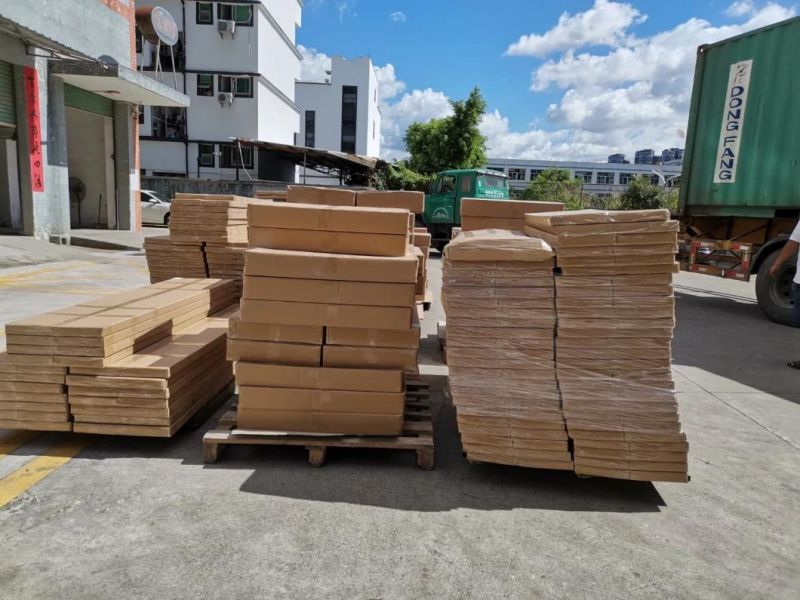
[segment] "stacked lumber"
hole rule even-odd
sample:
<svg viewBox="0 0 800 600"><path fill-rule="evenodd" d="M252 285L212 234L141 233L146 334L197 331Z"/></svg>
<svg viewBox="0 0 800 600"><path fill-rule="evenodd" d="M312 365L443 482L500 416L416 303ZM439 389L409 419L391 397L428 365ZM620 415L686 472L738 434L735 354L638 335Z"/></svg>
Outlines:
<svg viewBox="0 0 800 600"><path fill-rule="evenodd" d="M232 364L226 360L226 336L229 319L235 306L212 317L207 318L176 334L110 366L101 368L71 367L67 380L70 409L74 419L73 431L85 433L164 437L171 437L200 409L231 384L233 379Z"/></svg>
<svg viewBox="0 0 800 600"><path fill-rule="evenodd" d="M251 248L246 251L244 286L239 315L230 321L228 358L235 361L236 380L239 387L238 429L245 429L323 434L398 435L402 429L405 400L404 371L416 371L420 329L412 322L418 261L408 245L408 211L288 203L250 206L249 216Z"/></svg>
<svg viewBox="0 0 800 600"><path fill-rule="evenodd" d="M349 206L351 207L356 205L356 192L352 190L340 188L312 186L290 185L287 189L286 202L293 203L325 205L338 206Z"/></svg>
<svg viewBox="0 0 800 600"><path fill-rule="evenodd" d="M525 214L530 213L557 211L563 211L564 207L562 203L552 202L497 200L462 198L460 211L462 231L472 231L484 229L497 229L519 231L523 231L525 224Z"/></svg>
<svg viewBox="0 0 800 600"><path fill-rule="evenodd" d="M6 324L7 360L13 364L68 367L78 366L104 367L133 354L162 339L179 332L232 304L235 300L235 284L231 281L211 279L180 279L176 278L141 288L127 291L11 323Z"/></svg>
<svg viewBox="0 0 800 600"><path fill-rule="evenodd" d="M48 431L69 431L71 427L66 390L66 368L62 367L16 364L9 362L6 352L0 352L0 429L24 429Z"/></svg>
<svg viewBox="0 0 800 600"><path fill-rule="evenodd" d="M174 239L169 236L156 236L144 238L144 248L151 284L177 277L198 278L204 278L208 276L203 246L202 242L192 241L182 241Z"/></svg>
<svg viewBox="0 0 800 600"><path fill-rule="evenodd" d="M238 244L247 242L247 206L253 199L229 195L191 194L177 193L172 203L169 228L171 238L182 241L209 242L225 244Z"/></svg>
<svg viewBox="0 0 800 600"><path fill-rule="evenodd" d="M675 260L678 226L664 209L640 211L581 211L528 215L526 232L552 243L562 275L556 279L558 324L557 371L568 432L573 442L576 473L645 481L687 481L687 442L680 423L671 370L671 342L674 324L674 300L671 275L677 271Z"/></svg>
<svg viewBox="0 0 800 600"><path fill-rule="evenodd" d="M449 383L464 449L470 461L572 471L573 466L556 380L554 335L556 320L552 250L546 243L517 231L484 230L462 233L446 247L443 280L443 301L447 317L447 359L449 367Z"/></svg>

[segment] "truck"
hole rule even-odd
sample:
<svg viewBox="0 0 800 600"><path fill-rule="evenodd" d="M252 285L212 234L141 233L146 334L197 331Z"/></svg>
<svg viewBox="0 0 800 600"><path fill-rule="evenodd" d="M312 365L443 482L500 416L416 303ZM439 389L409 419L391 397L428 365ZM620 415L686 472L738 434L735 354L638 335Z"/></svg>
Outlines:
<svg viewBox="0 0 800 600"><path fill-rule="evenodd" d="M775 278L768 272L800 217L800 54L800 16L715 43L698 48L679 201L679 216L694 253L689 260L689 270L745 280L755 274L757 300L765 315L776 323L791 324L793 303L791 287L797 261L789 260Z"/></svg>
<svg viewBox="0 0 800 600"><path fill-rule="evenodd" d="M452 237L452 230L461 224L460 210L462 198L477 198L499 200L510 200L508 178L505 174L487 169L444 170L436 176L430 192L425 198L425 211L420 225L427 228L432 237L432 246L441 252Z"/></svg>

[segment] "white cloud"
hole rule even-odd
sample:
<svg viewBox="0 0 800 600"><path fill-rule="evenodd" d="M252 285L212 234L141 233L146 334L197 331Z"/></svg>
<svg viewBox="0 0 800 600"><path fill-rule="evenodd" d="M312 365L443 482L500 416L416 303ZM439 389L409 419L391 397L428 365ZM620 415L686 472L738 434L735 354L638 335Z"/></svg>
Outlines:
<svg viewBox="0 0 800 600"><path fill-rule="evenodd" d="M382 101L388 100L394 98L406 89L406 83L397 79L394 66L390 63L382 67L375 67L376 74L379 85L379 94Z"/></svg>
<svg viewBox="0 0 800 600"><path fill-rule="evenodd" d="M395 11L390 14L390 17L394 22L399 23L405 23L407 20L406 14L401 11Z"/></svg>
<svg viewBox="0 0 800 600"><path fill-rule="evenodd" d="M627 28L642 22L646 19L632 4L601 0L596 0L592 8L584 12L573 15L565 12L560 17L557 25L543 34L522 35L518 41L508 47L506 54L516 56L532 56L542 58L555 52L577 49L592 46L613 46L624 42Z"/></svg>
<svg viewBox="0 0 800 600"><path fill-rule="evenodd" d="M308 48L299 44L297 47L302 56L300 80L310 82L325 82L329 77L326 72L331 69L331 57L312 48Z"/></svg>
<svg viewBox="0 0 800 600"><path fill-rule="evenodd" d="M730 17L742 17L751 14L754 10L754 3L750 0L737 0L728 7L725 14Z"/></svg>

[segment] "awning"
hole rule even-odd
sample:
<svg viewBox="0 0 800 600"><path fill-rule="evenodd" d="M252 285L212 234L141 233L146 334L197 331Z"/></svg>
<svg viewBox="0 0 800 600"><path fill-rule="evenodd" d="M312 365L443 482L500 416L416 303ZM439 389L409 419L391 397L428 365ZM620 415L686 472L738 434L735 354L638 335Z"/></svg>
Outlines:
<svg viewBox="0 0 800 600"><path fill-rule="evenodd" d="M150 106L187 107L190 103L189 97L176 90L141 73L120 65L88 61L69 60L65 61L51 61L49 66L51 74L59 76L67 83L110 99L114 101Z"/></svg>
<svg viewBox="0 0 800 600"><path fill-rule="evenodd" d="M270 151L282 159L313 170L330 169L349 171L372 171L386 167L388 163L380 159L361 155L341 152L268 142L240 138L233 141L233 143L240 143L244 146L251 146Z"/></svg>

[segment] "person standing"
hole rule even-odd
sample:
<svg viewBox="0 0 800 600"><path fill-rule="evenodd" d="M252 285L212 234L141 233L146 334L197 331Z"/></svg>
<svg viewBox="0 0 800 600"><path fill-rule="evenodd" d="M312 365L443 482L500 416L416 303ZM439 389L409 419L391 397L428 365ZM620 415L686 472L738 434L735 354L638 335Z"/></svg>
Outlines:
<svg viewBox="0 0 800 600"><path fill-rule="evenodd" d="M797 249L800 249L800 221L798 223L779 255L769 270L769 274L773 277L777 275L784 263L797 253L798 259L797 270L793 282L794 309L793 316L793 323L795 327L800 327L800 254ZM788 363L789 367L800 369L800 360Z"/></svg>

